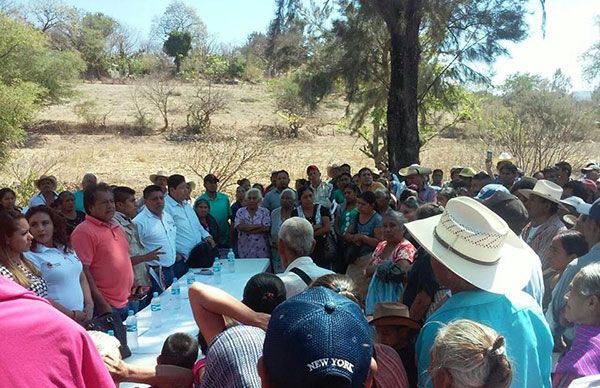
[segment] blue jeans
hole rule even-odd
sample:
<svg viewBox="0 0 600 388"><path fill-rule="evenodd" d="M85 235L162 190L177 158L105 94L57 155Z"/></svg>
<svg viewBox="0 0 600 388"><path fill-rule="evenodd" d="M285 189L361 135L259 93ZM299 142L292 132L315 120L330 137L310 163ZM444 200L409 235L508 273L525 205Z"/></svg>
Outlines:
<svg viewBox="0 0 600 388"><path fill-rule="evenodd" d="M183 260L177 262L170 268L172 268L174 273L174 277L176 277L179 279L184 276L185 276L188 271L187 263ZM172 281L172 276L171 279Z"/></svg>

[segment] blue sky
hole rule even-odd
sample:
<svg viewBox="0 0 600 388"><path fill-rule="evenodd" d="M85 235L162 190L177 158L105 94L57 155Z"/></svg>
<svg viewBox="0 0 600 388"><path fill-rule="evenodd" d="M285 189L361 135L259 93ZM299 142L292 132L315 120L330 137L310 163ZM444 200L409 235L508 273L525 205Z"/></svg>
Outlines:
<svg viewBox="0 0 600 388"><path fill-rule="evenodd" d="M581 72L582 65L579 57L596 41L600 40L600 29L594 23L595 17L600 17L600 0L546 0L547 16L546 37L542 38L541 23L541 9L538 0L530 0L532 13L528 19L530 24L530 37L521 43L508 45L512 58L499 58L491 70L496 74L493 80L496 84L501 83L508 74L519 72L530 72L550 77L558 67L571 78L574 90L588 90L592 87L582 79ZM257 31L265 31L274 13L275 0L186 0L185 2L195 7L206 25L210 34L215 37L217 42L228 44L242 44L250 32ZM138 30L144 37L148 35L153 17L162 14L169 2L168 0L65 0L70 4L89 11L103 12ZM27 0L18 0L23 4Z"/></svg>

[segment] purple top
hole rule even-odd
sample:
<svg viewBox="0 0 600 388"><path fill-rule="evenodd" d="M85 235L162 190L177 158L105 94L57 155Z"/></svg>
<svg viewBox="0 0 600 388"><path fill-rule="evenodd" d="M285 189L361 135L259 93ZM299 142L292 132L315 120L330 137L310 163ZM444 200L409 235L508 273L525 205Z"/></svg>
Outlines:
<svg viewBox="0 0 600 388"><path fill-rule="evenodd" d="M268 258L269 256L268 231L262 234L252 234L240 231L238 231L238 254L240 258ZM249 213L247 207L242 207L237 212L235 218L235 227L242 223L255 225L270 226L271 222L270 214L269 210L263 207L258 207L254 216L252 217Z"/></svg>
<svg viewBox="0 0 600 388"><path fill-rule="evenodd" d="M556 368L556 372L553 386L562 386L558 382L565 382L580 377L600 374L600 326L580 325L576 327L575 337L570 349L559 362Z"/></svg>

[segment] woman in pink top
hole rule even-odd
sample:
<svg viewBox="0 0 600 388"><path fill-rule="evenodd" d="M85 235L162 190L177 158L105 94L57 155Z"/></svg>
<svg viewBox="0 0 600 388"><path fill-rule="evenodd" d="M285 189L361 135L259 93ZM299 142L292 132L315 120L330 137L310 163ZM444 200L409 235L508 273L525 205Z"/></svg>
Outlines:
<svg viewBox="0 0 600 388"><path fill-rule="evenodd" d="M416 250L414 246L404 237L405 233L404 223L405 219L402 214L396 211L388 211L383 218L383 226L382 228L384 240L379 243L373 253L371 261L365 269L364 276L370 280L366 301L366 315L372 314L375 306L379 302L398 302L404 286L405 275L408 271L413 261Z"/></svg>

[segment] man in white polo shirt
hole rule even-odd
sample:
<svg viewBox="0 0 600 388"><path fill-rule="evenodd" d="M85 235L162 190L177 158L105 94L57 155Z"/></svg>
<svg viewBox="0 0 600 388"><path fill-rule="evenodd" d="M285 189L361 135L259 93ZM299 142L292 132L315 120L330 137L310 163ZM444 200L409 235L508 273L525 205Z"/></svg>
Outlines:
<svg viewBox="0 0 600 388"><path fill-rule="evenodd" d="M325 275L334 273L315 264L310 256L315 246L313 227L306 219L298 217L291 217L282 224L279 232L278 249L283 264L286 268L284 272L278 275L282 280L286 289L287 299L305 290L309 284L319 277Z"/></svg>
<svg viewBox="0 0 600 388"><path fill-rule="evenodd" d="M169 214L173 219L177 228L176 244L177 260L174 267L175 276L179 278L185 274L187 270L186 264L190 251L197 245L203 241L207 241L213 248L216 244L210 234L202 227L196 214L191 205L186 201L188 193L187 184L183 175L175 174L168 177L168 195L165 199L165 212Z"/></svg>
<svg viewBox="0 0 600 388"><path fill-rule="evenodd" d="M176 260L176 247L175 243L176 239L177 231L175 223L172 217L167 213L163 211L165 206L164 195L160 186L156 185L150 185L145 188L143 192L145 207L133 220L138 227L140 238L146 249L153 250L160 249L161 253L158 260L153 260L148 262L153 285L151 292L159 292L159 294L171 285L174 277L173 266Z"/></svg>

